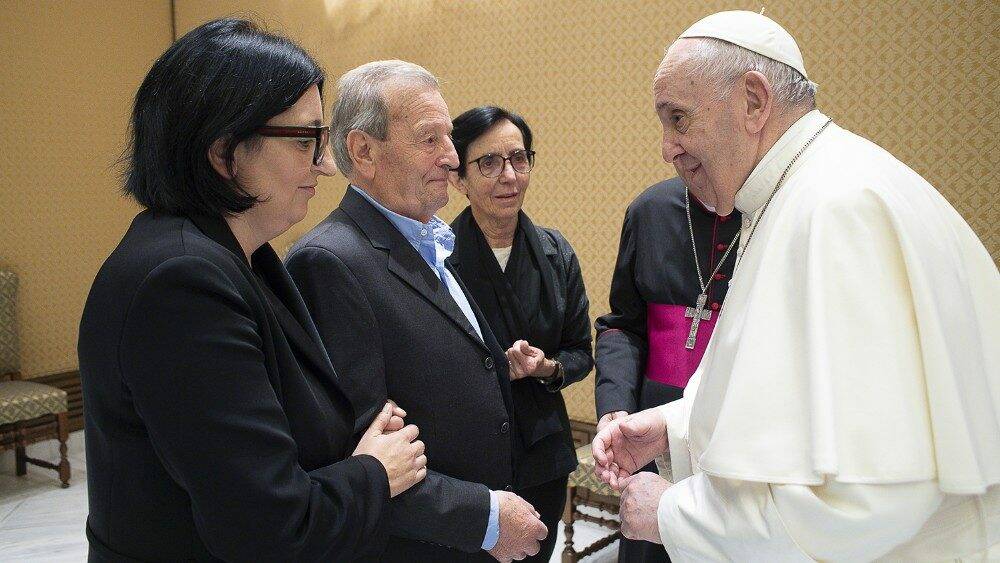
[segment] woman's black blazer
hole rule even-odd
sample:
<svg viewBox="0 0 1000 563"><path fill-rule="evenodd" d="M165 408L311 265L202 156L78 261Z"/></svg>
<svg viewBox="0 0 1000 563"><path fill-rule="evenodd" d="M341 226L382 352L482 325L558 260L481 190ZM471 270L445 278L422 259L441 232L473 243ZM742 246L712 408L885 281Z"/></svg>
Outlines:
<svg viewBox="0 0 1000 563"><path fill-rule="evenodd" d="M98 273L82 315L78 350L85 405L89 515L87 525L91 560L228 560L335 561L376 557L384 543L379 531L390 495L384 466L371 456L350 457L358 434L374 413L354 414L297 291L271 247L265 244L247 261L226 222L219 218L183 217L144 211L136 217L126 235Z"/></svg>

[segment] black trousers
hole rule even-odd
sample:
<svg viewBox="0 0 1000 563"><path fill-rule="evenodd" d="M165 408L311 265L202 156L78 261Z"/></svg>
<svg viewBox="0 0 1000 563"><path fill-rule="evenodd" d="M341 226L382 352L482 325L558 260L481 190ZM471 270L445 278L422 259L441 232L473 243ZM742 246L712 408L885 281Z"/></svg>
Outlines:
<svg viewBox="0 0 1000 563"><path fill-rule="evenodd" d="M566 500L568 475L543 484L513 491L531 504L540 515L541 520L548 530L548 534L542 542L540 551L534 556L527 558L521 561L536 563L544 563L548 562L553 552L558 536L558 524L561 519Z"/></svg>

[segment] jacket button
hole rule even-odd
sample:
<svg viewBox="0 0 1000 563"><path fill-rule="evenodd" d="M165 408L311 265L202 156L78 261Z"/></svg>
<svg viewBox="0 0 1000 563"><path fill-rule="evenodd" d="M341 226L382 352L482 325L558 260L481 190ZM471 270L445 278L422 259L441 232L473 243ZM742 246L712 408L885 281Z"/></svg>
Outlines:
<svg viewBox="0 0 1000 563"><path fill-rule="evenodd" d="M500 429L500 433L502 434L506 434L509 430L509 422L505 421L501 426Z"/></svg>
<svg viewBox="0 0 1000 563"><path fill-rule="evenodd" d="M493 358L488 356L484 360L484 367L488 370L492 370L494 367L494 362Z"/></svg>
<svg viewBox="0 0 1000 563"><path fill-rule="evenodd" d="M504 490L509 492L512 491L513 491L513 489L512 485L506 485L504 488Z"/></svg>

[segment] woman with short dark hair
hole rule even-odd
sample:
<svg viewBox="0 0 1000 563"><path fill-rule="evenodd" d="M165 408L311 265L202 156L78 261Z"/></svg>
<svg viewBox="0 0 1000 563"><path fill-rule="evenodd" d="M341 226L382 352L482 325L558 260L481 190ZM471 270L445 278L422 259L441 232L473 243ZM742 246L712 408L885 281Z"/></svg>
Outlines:
<svg viewBox="0 0 1000 563"><path fill-rule="evenodd" d="M270 560L323 561L377 558L385 537L380 531L390 499L424 477L426 460L415 426L402 426L405 413L390 403L366 413L354 412L299 295L269 242L304 217L319 176L335 173L322 108L323 72L308 54L286 38L266 32L242 19L209 21L178 40L155 62L136 94L124 191L145 207L96 276L81 321L78 351L85 403L90 515L87 524L91 560Z"/></svg>
<svg viewBox="0 0 1000 563"><path fill-rule="evenodd" d="M534 506L549 531L538 554L526 560L548 561L555 545L557 524L565 502L567 477L577 466L573 440L561 389L586 377L593 365L589 307L579 263L571 246L558 230L535 226L521 209L534 163L533 136L526 122L516 114L492 105L469 110L453 120L453 140L460 162L451 179L456 188L468 197L470 204L451 224L457 242L450 260L487 319L509 361L514 415L518 431L514 433L516 468L515 492Z"/></svg>

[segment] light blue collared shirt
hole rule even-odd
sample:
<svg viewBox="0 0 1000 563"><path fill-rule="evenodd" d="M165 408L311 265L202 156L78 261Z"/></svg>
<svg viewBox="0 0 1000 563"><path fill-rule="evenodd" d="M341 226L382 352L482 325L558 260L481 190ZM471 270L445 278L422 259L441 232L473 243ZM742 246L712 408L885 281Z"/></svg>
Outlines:
<svg viewBox="0 0 1000 563"><path fill-rule="evenodd" d="M398 214L386 208L374 199L362 189L352 184L351 188L367 200L387 218L411 244L447 287L451 296L481 339L483 340L482 330L466 296L452 274L445 266L445 260L453 253L455 237L449 225L436 216L432 216L431 220L425 224L418 221ZM499 538L499 502L496 493L490 490L490 511L486 533L482 546L484 550L493 549Z"/></svg>

